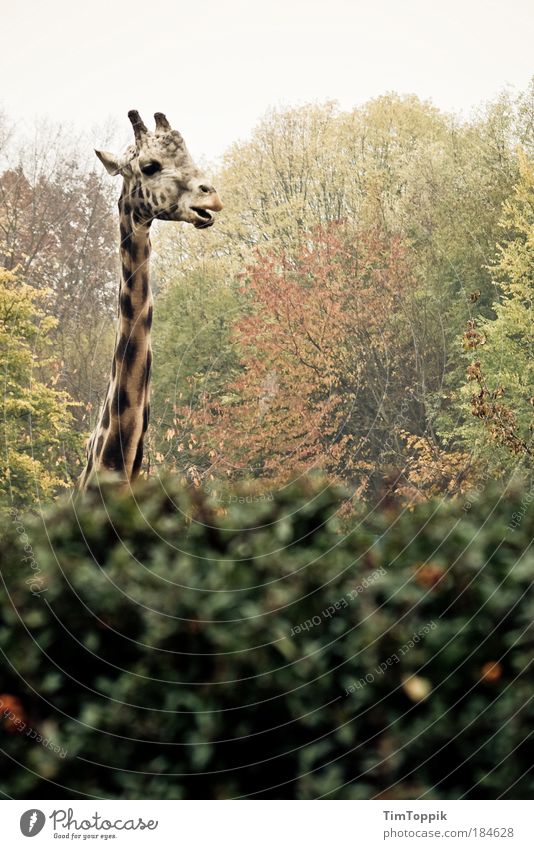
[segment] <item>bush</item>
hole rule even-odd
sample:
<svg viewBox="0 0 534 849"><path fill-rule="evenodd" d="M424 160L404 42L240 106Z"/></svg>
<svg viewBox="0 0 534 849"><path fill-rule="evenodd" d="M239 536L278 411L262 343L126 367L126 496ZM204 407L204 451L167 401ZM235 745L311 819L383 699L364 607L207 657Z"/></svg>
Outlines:
<svg viewBox="0 0 534 849"><path fill-rule="evenodd" d="M532 687L526 671L532 655L532 518L527 511L532 493L487 491L470 502L428 502L407 513L393 507L356 518L348 532L337 516L341 493L311 479L268 500L243 489L225 506L199 491L184 492L175 480L152 480L139 484L134 496L117 494L108 486L77 504L62 503L37 518L13 516L3 534L2 671L0 718L4 760L0 781L1 792L16 798L221 798L249 796L268 798L523 798L532 796Z"/></svg>

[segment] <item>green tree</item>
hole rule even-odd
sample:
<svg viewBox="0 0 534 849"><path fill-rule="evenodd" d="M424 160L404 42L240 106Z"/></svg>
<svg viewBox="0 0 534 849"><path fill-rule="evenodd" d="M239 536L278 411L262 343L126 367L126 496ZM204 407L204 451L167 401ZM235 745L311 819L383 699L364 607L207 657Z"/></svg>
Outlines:
<svg viewBox="0 0 534 849"><path fill-rule="evenodd" d="M467 381L458 394L460 409L466 419L460 428L456 427L456 433L464 442L474 447L486 466L503 474L509 472L520 462L531 468L534 451L533 429L534 341L534 162L521 150L518 157L520 177L512 196L503 206L502 226L512 236L498 246L498 256L491 269L499 294L492 306L493 318L482 317L470 321L464 337L464 363L468 360Z"/></svg>
<svg viewBox="0 0 534 849"><path fill-rule="evenodd" d="M212 261L175 277L165 287L156 300L154 319L154 374L151 421L148 446L150 465L162 465L184 474L190 479L197 480L192 454L196 437L191 424L176 414L185 407L190 410L201 409L206 397L212 395L220 402L224 403L225 386L232 381L238 368L239 360L231 334L234 322L242 315L241 297L236 287L228 284L224 276L224 266Z"/></svg>
<svg viewBox="0 0 534 849"><path fill-rule="evenodd" d="M78 142L59 126L39 125L34 139L14 137L13 143L2 158L7 166L0 174L0 266L10 270L18 269L25 282L37 289L48 289L48 297L41 306L58 320L50 330L58 357L64 363L57 387L65 390L80 403L73 411L77 428L81 433L89 429L90 411L99 408L106 389L113 342L113 321L116 310L118 228L115 209L116 189L102 169L92 162L90 170ZM42 379L46 382L48 375L43 371ZM0 126L0 148L3 140Z"/></svg>
<svg viewBox="0 0 534 849"><path fill-rule="evenodd" d="M2 408L0 422L0 499L3 505L27 506L41 499L50 499L59 488L67 486L75 472L77 456L81 450L81 437L73 430L72 401L67 393L55 388L60 374L51 334L57 320L46 315L43 303L47 295L47 291L38 291L23 282L13 273L2 269L0 273L0 370L2 385ZM40 373L44 370L49 376L47 383L40 380Z"/></svg>

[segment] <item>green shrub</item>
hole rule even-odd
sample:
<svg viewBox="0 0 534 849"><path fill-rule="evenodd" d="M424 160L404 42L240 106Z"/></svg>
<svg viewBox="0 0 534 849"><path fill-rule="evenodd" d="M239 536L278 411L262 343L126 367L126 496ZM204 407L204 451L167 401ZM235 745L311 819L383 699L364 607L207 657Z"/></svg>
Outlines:
<svg viewBox="0 0 534 849"><path fill-rule="evenodd" d="M243 490L226 509L199 491L183 492L176 481L162 479L139 484L134 497L114 493L109 487L77 504L61 503L38 518L11 517L3 535L0 715L3 760L0 790L14 798L223 798L243 796L289 798L511 798L532 796L532 681L527 674L533 646L531 581L533 576L531 493L487 491L470 502L427 502L410 513L390 508L356 517L349 532L336 516L341 494L312 479L263 501Z"/></svg>

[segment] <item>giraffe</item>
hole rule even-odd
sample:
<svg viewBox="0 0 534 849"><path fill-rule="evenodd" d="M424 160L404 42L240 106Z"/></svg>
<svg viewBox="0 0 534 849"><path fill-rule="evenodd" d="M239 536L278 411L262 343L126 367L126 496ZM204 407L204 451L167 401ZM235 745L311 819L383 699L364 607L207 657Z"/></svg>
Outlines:
<svg viewBox="0 0 534 849"><path fill-rule="evenodd" d="M106 397L96 426L89 440L86 465L79 482L79 489L84 491L94 474L100 470L109 470L118 473L123 484L132 483L139 474L143 457L143 440L148 426L150 411L150 381L152 358L150 338L153 308L153 301L149 279L149 263L151 251L150 225L155 220L188 222L199 229L209 228L214 222L213 214L224 208L217 192L194 163L179 132L172 129L165 115L159 112L155 114L155 132L149 131L135 109L127 113L134 131L134 143L119 157L105 151L94 151L110 175L122 175L123 183L118 206L120 231L120 279L118 305L118 324L110 377Z"/></svg>

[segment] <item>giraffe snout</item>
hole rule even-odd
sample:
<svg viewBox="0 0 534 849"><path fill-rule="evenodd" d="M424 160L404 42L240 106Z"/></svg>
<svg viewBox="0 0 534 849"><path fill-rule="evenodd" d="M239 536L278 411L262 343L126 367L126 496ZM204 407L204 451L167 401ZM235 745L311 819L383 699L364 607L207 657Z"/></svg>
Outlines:
<svg viewBox="0 0 534 849"><path fill-rule="evenodd" d="M192 222L197 229L204 229L213 225L215 220L212 214L223 210L223 205L218 194L214 188L203 185L200 188L202 192L202 201L196 205L192 205L190 209L194 216Z"/></svg>
<svg viewBox="0 0 534 849"><path fill-rule="evenodd" d="M220 212L223 208L223 204L217 192L213 192L207 203L205 204L205 208L211 211L216 212Z"/></svg>

